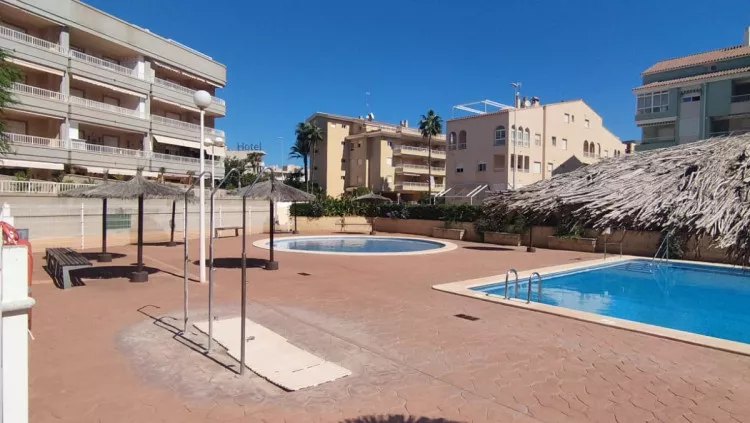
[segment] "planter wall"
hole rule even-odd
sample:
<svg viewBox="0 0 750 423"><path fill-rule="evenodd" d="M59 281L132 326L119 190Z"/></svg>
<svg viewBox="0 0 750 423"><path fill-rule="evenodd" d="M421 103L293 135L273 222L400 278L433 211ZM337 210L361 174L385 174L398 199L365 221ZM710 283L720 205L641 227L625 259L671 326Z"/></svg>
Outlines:
<svg viewBox="0 0 750 423"><path fill-rule="evenodd" d="M521 235L519 234L499 232L484 232L484 242L494 244L500 245L519 246L521 245Z"/></svg>
<svg viewBox="0 0 750 423"><path fill-rule="evenodd" d="M548 239L548 248L553 249L574 251L589 252L595 252L597 240L596 238L563 238L554 236L550 236Z"/></svg>
<svg viewBox="0 0 750 423"><path fill-rule="evenodd" d="M434 227L432 230L432 236L436 238L448 239L455 240L463 240L466 232L466 230L462 229L445 228Z"/></svg>
<svg viewBox="0 0 750 423"><path fill-rule="evenodd" d="M378 232L408 234L428 237L433 236L433 228L444 226L444 222L437 220L401 219L377 218L374 223L373 228ZM481 242L481 234L475 230L473 223L461 222L452 224L452 228L465 230L463 241Z"/></svg>
<svg viewBox="0 0 750 423"><path fill-rule="evenodd" d="M341 232L340 222L342 217L323 217L317 218L301 217L297 217L297 226L299 234L314 233L324 233ZM355 226L347 226L345 229L346 232L355 232L370 233L370 227L367 223L367 218L356 216L346 216L345 220L347 224L358 224ZM291 227L294 228L294 218L292 215L291 220Z"/></svg>

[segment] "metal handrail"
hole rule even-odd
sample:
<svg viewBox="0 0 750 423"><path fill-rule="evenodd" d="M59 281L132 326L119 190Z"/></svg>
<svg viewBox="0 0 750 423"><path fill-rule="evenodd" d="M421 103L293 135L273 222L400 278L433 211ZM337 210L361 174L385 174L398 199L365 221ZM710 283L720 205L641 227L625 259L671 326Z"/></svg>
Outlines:
<svg viewBox="0 0 750 423"><path fill-rule="evenodd" d="M620 256L622 257L623 253L623 242L621 241L619 242L605 242L604 245L604 259L608 258L607 257L607 246L610 245L619 245L620 248L619 249Z"/></svg>
<svg viewBox="0 0 750 423"><path fill-rule="evenodd" d="M672 234L672 232L671 231L666 233L666 235L664 239L659 246L652 260L652 263L656 261L659 257L659 253L661 252L662 247L665 247L665 253L667 262L669 259L669 247L668 242Z"/></svg>
<svg viewBox="0 0 750 423"><path fill-rule="evenodd" d="M541 302L542 294L542 279L541 275L537 272L533 272L529 277L528 282L527 296L527 300L526 303L528 304L530 303L532 284L532 280L535 274L538 280L538 302Z"/></svg>
<svg viewBox="0 0 750 423"><path fill-rule="evenodd" d="M518 295L518 273L516 269L511 268L506 272L505 287L505 299L509 299L508 289L509 279L509 274L514 272L515 276L515 296L517 299Z"/></svg>

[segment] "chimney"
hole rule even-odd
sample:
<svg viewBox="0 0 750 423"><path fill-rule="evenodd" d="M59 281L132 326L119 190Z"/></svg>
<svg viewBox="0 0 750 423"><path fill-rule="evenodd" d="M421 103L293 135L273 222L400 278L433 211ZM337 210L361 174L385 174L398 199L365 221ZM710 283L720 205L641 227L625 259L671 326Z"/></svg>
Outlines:
<svg viewBox="0 0 750 423"><path fill-rule="evenodd" d="M521 102L520 96L517 94L516 94L514 102L514 107L516 108L520 108Z"/></svg>
<svg viewBox="0 0 750 423"><path fill-rule="evenodd" d="M745 28L744 35L744 40L743 45L746 46L750 46L750 26L749 26Z"/></svg>
<svg viewBox="0 0 750 423"><path fill-rule="evenodd" d="M527 99L526 95L525 97L524 95L521 102L521 107L524 108L526 107Z"/></svg>
<svg viewBox="0 0 750 423"><path fill-rule="evenodd" d="M404 120L403 123L403 127L408 128L408 120Z"/></svg>

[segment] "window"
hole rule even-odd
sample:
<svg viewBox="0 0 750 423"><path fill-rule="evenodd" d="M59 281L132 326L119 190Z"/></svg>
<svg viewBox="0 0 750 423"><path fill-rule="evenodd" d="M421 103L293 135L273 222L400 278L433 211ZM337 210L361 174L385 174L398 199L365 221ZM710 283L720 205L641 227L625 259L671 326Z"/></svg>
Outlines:
<svg viewBox="0 0 750 423"><path fill-rule="evenodd" d="M526 128L524 134L523 146L528 148L530 145L530 132L529 128Z"/></svg>
<svg viewBox="0 0 750 423"><path fill-rule="evenodd" d="M461 130L459 133L458 148L459 150L464 149L466 149L467 138L467 134L465 130Z"/></svg>
<svg viewBox="0 0 750 423"><path fill-rule="evenodd" d="M566 113L564 115L564 121L565 123L569 123L570 121L570 114Z"/></svg>
<svg viewBox="0 0 750 423"><path fill-rule="evenodd" d="M389 141L388 139L387 144L389 148L393 148L393 143L390 139Z"/></svg>
<svg viewBox="0 0 750 423"><path fill-rule="evenodd" d="M566 150L568 149L568 140L566 139L562 139L561 149Z"/></svg>
<svg viewBox="0 0 750 423"><path fill-rule="evenodd" d="M357 163L358 165L362 165L363 164L363 160L360 158L361 159L357 159Z"/></svg>
<svg viewBox="0 0 750 423"><path fill-rule="evenodd" d="M456 168L456 173L463 173L464 171L463 165L457 165Z"/></svg>
<svg viewBox="0 0 750 423"><path fill-rule="evenodd" d="M104 56L101 57L102 61L117 65L120 65L120 61L119 60Z"/></svg>
<svg viewBox="0 0 750 423"><path fill-rule="evenodd" d="M534 142L535 146L541 146L541 135L539 134L535 134L534 138Z"/></svg>
<svg viewBox="0 0 750 423"><path fill-rule="evenodd" d="M357 148L361 148L362 145L361 142L357 142Z"/></svg>
<svg viewBox="0 0 750 423"><path fill-rule="evenodd" d="M166 118L176 120L181 120L181 118L180 114L171 112L166 112L165 115Z"/></svg>
<svg viewBox="0 0 750 423"><path fill-rule="evenodd" d="M494 146L504 146L506 143L506 130L504 126L498 126L495 130Z"/></svg>
<svg viewBox="0 0 750 423"><path fill-rule="evenodd" d="M449 135L449 147L448 145L449 150L455 150L456 148L456 134L455 132L451 132Z"/></svg>
<svg viewBox="0 0 750 423"><path fill-rule="evenodd" d="M389 157L387 158L386 159L386 165L388 166L392 166L392 159L393 158Z"/></svg>
<svg viewBox="0 0 750 423"><path fill-rule="evenodd" d="M341 125L342 129L346 129L347 127L347 125L343 123Z"/></svg>
<svg viewBox="0 0 750 423"><path fill-rule="evenodd" d="M19 134L27 134L27 124L25 121L11 120L5 120L5 131L10 133Z"/></svg>
<svg viewBox="0 0 750 423"><path fill-rule="evenodd" d="M354 151L355 148L354 143L351 143L350 146L350 151Z"/></svg>
<svg viewBox="0 0 750 423"><path fill-rule="evenodd" d="M516 145L522 146L523 144L523 127L518 126L516 137L517 143Z"/></svg>
<svg viewBox="0 0 750 423"><path fill-rule="evenodd" d="M535 161L534 163L533 161L532 173L536 174L540 174L541 172L541 162Z"/></svg>
<svg viewBox="0 0 750 423"><path fill-rule="evenodd" d="M696 95L689 95L682 98L682 102L684 103L695 102L699 102L701 98L702 97L698 94Z"/></svg>
<svg viewBox="0 0 750 423"><path fill-rule="evenodd" d="M598 157L602 158L601 157L601 145L599 144L597 144L597 153Z"/></svg>
<svg viewBox="0 0 750 423"><path fill-rule="evenodd" d="M493 169L497 171L498 170L504 170L505 168L506 162L506 158L504 154L493 155Z"/></svg>
<svg viewBox="0 0 750 423"><path fill-rule="evenodd" d="M511 144L514 145L516 141L516 130L515 125L512 125L511 128Z"/></svg>
<svg viewBox="0 0 750 423"><path fill-rule="evenodd" d="M108 96L104 95L106 96L103 96L103 103L104 103L120 107L120 100L117 98Z"/></svg>
<svg viewBox="0 0 750 423"><path fill-rule="evenodd" d="M661 91L652 93L640 94L637 97L637 114L648 114L668 111L669 95L668 91Z"/></svg>
<svg viewBox="0 0 750 423"><path fill-rule="evenodd" d="M555 136L552 136L551 139L551 144L552 146L556 146L557 144L557 140Z"/></svg>
<svg viewBox="0 0 750 423"><path fill-rule="evenodd" d="M609 153L608 150L605 150L604 153L604 157L607 158L609 157Z"/></svg>
<svg viewBox="0 0 750 423"><path fill-rule="evenodd" d="M511 169L515 169L515 156L516 155L512 154L510 156L510 167Z"/></svg>
<svg viewBox="0 0 750 423"><path fill-rule="evenodd" d="M584 124L585 128L590 128L590 121L587 119L585 119Z"/></svg>
<svg viewBox="0 0 750 423"><path fill-rule="evenodd" d="M571 123L574 123L575 121L575 116L573 115L571 115Z"/></svg>
<svg viewBox="0 0 750 423"><path fill-rule="evenodd" d="M591 157L595 157L595 145L592 140L592 142L589 145L589 154Z"/></svg>
<svg viewBox="0 0 750 423"><path fill-rule="evenodd" d="M589 154L589 144L587 140L585 140L583 146L583 153L584 157L587 157Z"/></svg>
<svg viewBox="0 0 750 423"><path fill-rule="evenodd" d="M552 173L554 168L553 163L549 162L547 164L547 171L548 173Z"/></svg>
<svg viewBox="0 0 750 423"><path fill-rule="evenodd" d="M487 167L486 163L479 163L477 167L477 171L481 172L485 172Z"/></svg>
<svg viewBox="0 0 750 423"><path fill-rule="evenodd" d="M524 162L523 171L527 173L529 172L530 166L530 157L528 156L524 156Z"/></svg>

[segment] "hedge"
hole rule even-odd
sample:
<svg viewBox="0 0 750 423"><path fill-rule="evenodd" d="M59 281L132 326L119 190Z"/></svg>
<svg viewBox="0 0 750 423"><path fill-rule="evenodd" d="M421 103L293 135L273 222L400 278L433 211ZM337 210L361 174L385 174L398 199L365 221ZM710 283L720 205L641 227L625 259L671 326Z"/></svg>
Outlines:
<svg viewBox="0 0 750 423"><path fill-rule="evenodd" d="M293 204L290 210L292 216L309 217L339 216L346 215L357 215L361 216L406 219L441 220L456 222L473 222L480 218L483 207L479 206L460 204L434 205L404 204L383 204L375 206L354 202L347 198L330 198L318 199L310 203L303 203Z"/></svg>

